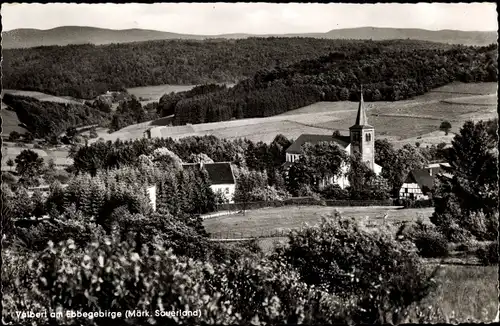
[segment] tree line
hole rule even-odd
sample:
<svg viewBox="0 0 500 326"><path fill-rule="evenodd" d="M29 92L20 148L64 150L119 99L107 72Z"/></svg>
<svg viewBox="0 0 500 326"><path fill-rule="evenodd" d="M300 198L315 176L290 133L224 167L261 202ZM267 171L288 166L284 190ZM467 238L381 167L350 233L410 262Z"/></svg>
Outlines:
<svg viewBox="0 0 500 326"><path fill-rule="evenodd" d="M168 94L163 97L158 107L160 114L175 114L174 123L178 125L221 121L235 119L272 116L320 101L358 101L360 96L359 89L362 84L364 98L368 101L396 101L411 98L454 81L467 82L497 82L497 45L479 48L458 46L450 49L406 49L404 45L389 47L380 46L376 42L372 47L355 45L314 59L308 59L286 66L277 66L271 69L261 69L251 78L243 80L231 88L216 90L207 94ZM165 113L161 113L165 104L168 103Z"/></svg>
<svg viewBox="0 0 500 326"><path fill-rule="evenodd" d="M131 87L168 84L187 85L195 85L209 83L235 83L246 78L250 78L261 68L273 68L279 60L280 65L287 65L301 60L327 54L338 49L342 52L352 46L361 47L374 42L367 41L314 39L310 38L276 38L253 38L234 40L176 40L154 41L94 46L89 44L80 45L52 46L23 49L9 49L3 51L3 87L10 89L34 90L56 95L87 99L91 99L107 91ZM448 48L443 44L405 40L394 42L379 42L380 46L391 46L395 43L410 48Z"/></svg>

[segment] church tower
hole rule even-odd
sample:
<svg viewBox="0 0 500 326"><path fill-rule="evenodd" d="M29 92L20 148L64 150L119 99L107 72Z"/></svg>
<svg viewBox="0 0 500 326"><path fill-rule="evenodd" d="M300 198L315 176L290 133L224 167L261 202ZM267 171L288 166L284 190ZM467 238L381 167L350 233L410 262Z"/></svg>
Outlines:
<svg viewBox="0 0 500 326"><path fill-rule="evenodd" d="M357 152L361 154L362 159L373 172L374 170L374 163L375 149L374 145L375 141L375 132L374 127L368 124L366 110L364 104L362 88L361 89L361 95L355 124L349 128L350 132L351 150L351 155L353 155Z"/></svg>

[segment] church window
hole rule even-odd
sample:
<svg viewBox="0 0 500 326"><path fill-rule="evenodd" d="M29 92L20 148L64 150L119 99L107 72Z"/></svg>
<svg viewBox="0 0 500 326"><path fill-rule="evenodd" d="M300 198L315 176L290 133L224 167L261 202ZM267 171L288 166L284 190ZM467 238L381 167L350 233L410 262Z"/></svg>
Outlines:
<svg viewBox="0 0 500 326"><path fill-rule="evenodd" d="M371 134L369 133L368 132L365 136L365 140L368 142L369 141L371 141Z"/></svg>

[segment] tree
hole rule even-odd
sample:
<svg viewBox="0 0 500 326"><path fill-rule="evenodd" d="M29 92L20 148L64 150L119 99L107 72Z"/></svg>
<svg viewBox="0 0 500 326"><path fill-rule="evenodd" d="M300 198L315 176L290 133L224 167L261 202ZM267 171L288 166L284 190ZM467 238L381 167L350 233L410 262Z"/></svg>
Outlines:
<svg viewBox="0 0 500 326"><path fill-rule="evenodd" d="M440 178L439 187L436 191L439 198L435 202L435 213L432 220L438 226L445 229L449 229L455 224L469 231L478 238L484 238L489 240L496 239L498 223L498 193L497 160L495 152L497 144L496 137L488 132L488 123L483 121L476 122L467 121L454 138L447 159L451 167L445 170L451 174L452 178Z"/></svg>
<svg viewBox="0 0 500 326"><path fill-rule="evenodd" d="M261 189L267 187L267 178L263 173L255 171L250 171L245 169L241 169L237 171L236 180L236 184L234 197L234 201L243 205L243 212L245 212L248 203L254 200L253 199L252 192L256 189Z"/></svg>
<svg viewBox="0 0 500 326"><path fill-rule="evenodd" d="M39 157L37 153L31 150L27 149L22 151L15 159L16 166L16 170L19 175L23 181L29 184L37 184L37 178L43 171L44 163L43 158Z"/></svg>
<svg viewBox="0 0 500 326"><path fill-rule="evenodd" d="M412 170L422 168L427 162L427 160L418 149L408 144L407 144L398 150L395 150L392 144L385 139L381 140L377 139L375 142L375 161L382 167L382 171L381 175L386 179L392 189L391 193L393 197L397 197L399 193L400 188L408 174Z"/></svg>
<svg viewBox="0 0 500 326"><path fill-rule="evenodd" d="M319 183L318 181L341 176L343 172L342 168L347 161L348 157L345 151L332 141L333 142L323 142L313 145L306 143L303 147L303 152L298 163L306 166L314 172L314 178L318 187Z"/></svg>
<svg viewBox="0 0 500 326"><path fill-rule="evenodd" d="M288 245L280 250L281 256L300 273L302 280L308 284L325 289L330 293L358 299L355 305L364 312L356 316L355 324L375 323L400 323L404 316L405 311L413 302L417 302L433 290L432 276L438 269L431 272L423 267L418 256L409 243L396 241L393 236L383 232L365 232L353 218L344 218L337 212L323 219L317 227L306 227L292 232L288 237Z"/></svg>
<svg viewBox="0 0 500 326"><path fill-rule="evenodd" d="M16 141L20 139L21 135L21 134L16 131L12 131L9 135L9 141L15 142Z"/></svg>
<svg viewBox="0 0 500 326"><path fill-rule="evenodd" d="M440 126L440 130L444 131L446 136L447 134L448 136L449 131L452 127L451 123L447 121L443 121Z"/></svg>
<svg viewBox="0 0 500 326"><path fill-rule="evenodd" d="M13 160L11 159L13 158L9 158L6 163L9 168L12 169L12 168L15 164Z"/></svg>

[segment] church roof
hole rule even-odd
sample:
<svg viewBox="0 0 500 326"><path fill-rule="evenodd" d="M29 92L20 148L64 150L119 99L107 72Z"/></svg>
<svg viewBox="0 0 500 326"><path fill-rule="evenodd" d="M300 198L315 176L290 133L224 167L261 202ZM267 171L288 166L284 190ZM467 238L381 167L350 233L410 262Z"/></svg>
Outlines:
<svg viewBox="0 0 500 326"><path fill-rule="evenodd" d="M350 136L338 136L334 137L331 135L304 134L303 134L302 134L287 148L286 153L295 154L302 154L302 147L305 143L309 143L313 145L322 142L335 142L341 147L345 149L350 143Z"/></svg>
<svg viewBox="0 0 500 326"><path fill-rule="evenodd" d="M365 105L364 104L363 94L361 90L361 95L355 124L349 128L373 128L373 126L369 125L368 122Z"/></svg>

